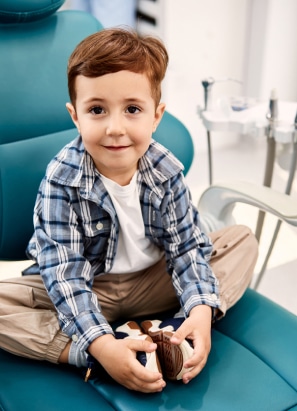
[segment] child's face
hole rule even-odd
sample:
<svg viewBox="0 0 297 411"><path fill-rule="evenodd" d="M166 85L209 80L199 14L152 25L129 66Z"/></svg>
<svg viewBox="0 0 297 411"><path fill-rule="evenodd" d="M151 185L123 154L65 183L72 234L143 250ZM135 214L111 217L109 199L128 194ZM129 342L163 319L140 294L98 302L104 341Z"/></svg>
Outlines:
<svg viewBox="0 0 297 411"><path fill-rule="evenodd" d="M108 74L100 77L92 78L81 76L76 77L76 109L68 102L67 108L82 137L85 148L92 157L96 167L100 173L122 185L128 184L137 168L139 160L147 150L151 141L152 133L160 122L165 109L165 104L159 104L156 110L149 81L145 74L134 73L129 71L121 71L116 73Z"/></svg>

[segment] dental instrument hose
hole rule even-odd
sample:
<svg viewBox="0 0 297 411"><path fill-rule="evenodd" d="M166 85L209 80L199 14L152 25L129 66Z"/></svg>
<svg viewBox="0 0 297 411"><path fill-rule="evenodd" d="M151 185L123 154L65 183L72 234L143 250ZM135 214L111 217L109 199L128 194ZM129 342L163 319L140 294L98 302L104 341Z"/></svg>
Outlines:
<svg viewBox="0 0 297 411"><path fill-rule="evenodd" d="M296 114L294 123L293 144L293 151L290 168L289 175L286 187L285 194L289 195L291 192L295 175L297 163L297 112ZM257 289L259 285L266 270L268 262L272 252L279 232L282 222L281 220L278 220L276 226L273 237L272 239L262 267L258 275L254 288Z"/></svg>
<svg viewBox="0 0 297 411"><path fill-rule="evenodd" d="M202 80L202 85L204 89L204 110L206 111L211 109L212 100L211 97L211 90L215 80L211 77ZM211 138L211 134L209 130L207 130L207 137L208 157L209 181L209 185L212 185L213 178L212 175L212 155Z"/></svg>
<svg viewBox="0 0 297 411"><path fill-rule="evenodd" d="M269 109L268 113L266 117L268 119L267 136L267 149L265 171L263 185L267 187L271 187L275 158L276 144L274 136L274 130L278 115L278 102L277 93L274 88L271 92L269 103ZM261 235L265 217L265 212L259 210L255 235L259 243Z"/></svg>
<svg viewBox="0 0 297 411"><path fill-rule="evenodd" d="M224 82L229 81L236 82L240 84L242 84L243 83L239 80L234 79L228 77L220 79L216 79L216 80L212 77L207 77L202 80L202 84L204 91L204 110L207 111L211 110L212 106L212 88L215 82ZM209 181L209 185L212 185L213 179L212 153L211 136L211 134L209 130L207 130L207 139L208 155L208 159Z"/></svg>
<svg viewBox="0 0 297 411"><path fill-rule="evenodd" d="M207 130L207 140L208 152L208 156L209 174L209 185L212 185L213 180L212 171L213 170L212 163L212 155L211 138L211 134L209 130Z"/></svg>

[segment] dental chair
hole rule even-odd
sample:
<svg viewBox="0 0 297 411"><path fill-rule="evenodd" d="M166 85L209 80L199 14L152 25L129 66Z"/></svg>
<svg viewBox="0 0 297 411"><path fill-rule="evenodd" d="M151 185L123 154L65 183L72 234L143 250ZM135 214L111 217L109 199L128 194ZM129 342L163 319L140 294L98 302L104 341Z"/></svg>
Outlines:
<svg viewBox="0 0 297 411"><path fill-rule="evenodd" d="M58 365L17 357L0 349L0 411L62 411L67 410L110 411L154 411L158 410L187 411L201 410L212 411L272 411L297 410L297 317L249 288L242 298L212 330L212 348L207 364L201 373L187 386L179 382L169 382L162 393L143 394L127 390L110 379L104 372L85 384L81 370L70 366ZM64 105L68 100L66 82L66 68L68 58L74 47L85 37L103 27L89 14L67 10L58 12L63 0L0 0L0 91L1 95L0 114L0 260L24 260L25 250L33 229L32 216L38 186L44 174L47 163L64 145L77 135ZM199 208L206 221L221 225L233 223L232 210L235 202L244 202L271 213L291 224L297 225L297 200L265 188L241 183L230 183L210 187L201 197ZM172 151L185 164L185 174L190 168L194 153L190 134L181 122L170 114L166 113L154 137Z"/></svg>

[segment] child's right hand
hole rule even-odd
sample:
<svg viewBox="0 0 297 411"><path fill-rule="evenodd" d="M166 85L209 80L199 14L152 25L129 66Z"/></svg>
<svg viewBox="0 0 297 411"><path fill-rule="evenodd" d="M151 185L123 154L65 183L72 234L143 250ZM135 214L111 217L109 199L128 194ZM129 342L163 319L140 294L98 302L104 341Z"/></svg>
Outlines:
<svg viewBox="0 0 297 411"><path fill-rule="evenodd" d="M156 350L157 346L153 343L145 340L121 339L115 339L113 335L108 334L100 337L93 341L88 350L93 357L99 362L113 379L124 386L129 389L146 393L159 392L164 388L166 384L161 373L147 370L136 358L136 353L139 351L152 352Z"/></svg>

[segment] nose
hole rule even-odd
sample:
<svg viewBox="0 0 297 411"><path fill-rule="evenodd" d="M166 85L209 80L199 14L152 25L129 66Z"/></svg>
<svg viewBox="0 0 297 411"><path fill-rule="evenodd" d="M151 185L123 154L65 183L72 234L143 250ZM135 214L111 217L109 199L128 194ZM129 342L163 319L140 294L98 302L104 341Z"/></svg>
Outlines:
<svg viewBox="0 0 297 411"><path fill-rule="evenodd" d="M112 114L108 117L108 121L106 130L106 134L109 136L120 136L125 134L125 129L124 120L121 114L115 113L116 114Z"/></svg>

